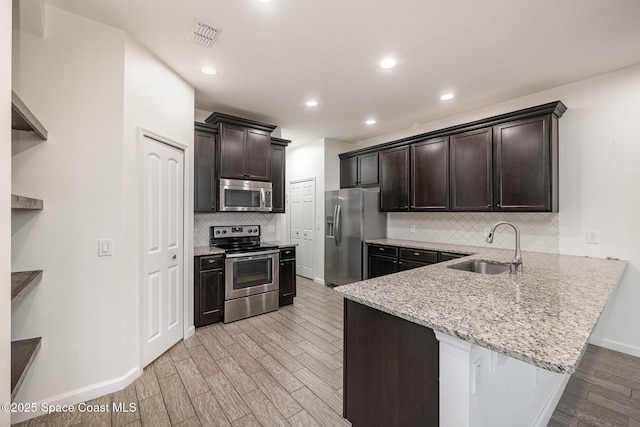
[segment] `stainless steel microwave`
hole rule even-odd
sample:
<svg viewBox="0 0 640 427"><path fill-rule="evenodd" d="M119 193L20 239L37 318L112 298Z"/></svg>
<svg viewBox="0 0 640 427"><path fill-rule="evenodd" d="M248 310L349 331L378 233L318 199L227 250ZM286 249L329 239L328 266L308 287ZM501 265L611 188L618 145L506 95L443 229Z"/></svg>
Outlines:
<svg viewBox="0 0 640 427"><path fill-rule="evenodd" d="M219 194L220 202L219 211L240 212L272 212L272 183L270 182L243 180L225 179L220 179Z"/></svg>

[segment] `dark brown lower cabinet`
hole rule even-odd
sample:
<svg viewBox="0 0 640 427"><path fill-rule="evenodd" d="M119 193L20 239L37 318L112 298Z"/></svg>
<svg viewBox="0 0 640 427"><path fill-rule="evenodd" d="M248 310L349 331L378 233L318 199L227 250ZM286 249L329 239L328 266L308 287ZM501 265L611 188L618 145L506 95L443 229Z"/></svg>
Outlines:
<svg viewBox="0 0 640 427"><path fill-rule="evenodd" d="M344 322L344 415L354 427L369 426L437 426L439 421L439 346L433 330L349 300L345 299Z"/></svg>
<svg viewBox="0 0 640 427"><path fill-rule="evenodd" d="M194 326L199 327L222 321L224 312L224 258L221 254L214 256L207 256L195 257L195 261L194 270L195 274L194 281Z"/></svg>
<svg viewBox="0 0 640 427"><path fill-rule="evenodd" d="M378 255L369 253L368 258L368 278L372 278L394 273L398 271L398 264L397 259Z"/></svg>
<svg viewBox="0 0 640 427"><path fill-rule="evenodd" d="M280 252L279 283L279 306L287 305L293 303L293 300L296 295L296 269L295 248L282 248Z"/></svg>

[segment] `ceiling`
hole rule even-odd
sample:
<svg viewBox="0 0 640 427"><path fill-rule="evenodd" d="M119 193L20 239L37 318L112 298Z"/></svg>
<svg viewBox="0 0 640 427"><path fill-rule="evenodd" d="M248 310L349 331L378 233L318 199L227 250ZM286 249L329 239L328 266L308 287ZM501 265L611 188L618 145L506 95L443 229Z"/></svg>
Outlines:
<svg viewBox="0 0 640 427"><path fill-rule="evenodd" d="M281 126L282 136L300 144L323 137L352 142L415 125L640 63L640 0L547 0L525 1L503 0L276 0L267 4L252 0L45 0L49 4L127 31L196 88L196 109L219 111ZM221 30L212 48L205 48L189 40L194 18ZM378 64L388 55L396 59L397 67L383 70ZM220 70L216 76L205 76L199 69L206 64ZM455 99L442 102L439 97L445 92L455 92ZM318 101L318 107L307 107L304 102L312 98ZM364 124L369 117L378 121L373 125Z"/></svg>

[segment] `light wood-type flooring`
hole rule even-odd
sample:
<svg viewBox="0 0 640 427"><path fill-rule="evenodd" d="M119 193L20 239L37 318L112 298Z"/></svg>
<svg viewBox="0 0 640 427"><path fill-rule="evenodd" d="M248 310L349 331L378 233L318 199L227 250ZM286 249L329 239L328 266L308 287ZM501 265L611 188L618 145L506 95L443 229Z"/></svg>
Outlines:
<svg viewBox="0 0 640 427"><path fill-rule="evenodd" d="M296 302L275 312L227 324L219 324L198 328L194 336L176 345L145 369L142 376L124 390L87 402L92 405L108 405L111 412L55 414L41 417L19 424L23 426L204 426L323 426L350 426L342 417L343 317L343 300L329 288L298 277ZM577 372L573 375L549 425L554 426L617 426L640 427L640 359L590 345ZM113 403L135 404L137 410L133 412L113 412Z"/></svg>

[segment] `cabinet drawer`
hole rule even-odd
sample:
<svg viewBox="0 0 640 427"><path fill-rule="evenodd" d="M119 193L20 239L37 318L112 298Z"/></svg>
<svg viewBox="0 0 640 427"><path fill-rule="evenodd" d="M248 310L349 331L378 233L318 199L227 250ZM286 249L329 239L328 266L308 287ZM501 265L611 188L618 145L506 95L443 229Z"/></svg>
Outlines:
<svg viewBox="0 0 640 427"><path fill-rule="evenodd" d="M401 248L400 251L400 258L403 259L417 261L425 263L438 263L438 253L434 251L430 251L420 250L415 249Z"/></svg>
<svg viewBox="0 0 640 427"><path fill-rule="evenodd" d="M224 260L222 255L218 255L214 256L206 256L200 257L200 270L220 269L224 267Z"/></svg>
<svg viewBox="0 0 640 427"><path fill-rule="evenodd" d="M398 248L394 247L375 245L368 245L368 254L371 255L375 254L376 255L381 255L391 257L397 257L398 252Z"/></svg>
<svg viewBox="0 0 640 427"><path fill-rule="evenodd" d="M295 253L295 248L284 248L280 250L280 260L293 259L295 259L296 254Z"/></svg>

